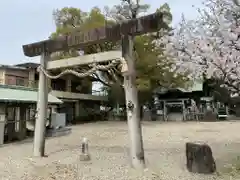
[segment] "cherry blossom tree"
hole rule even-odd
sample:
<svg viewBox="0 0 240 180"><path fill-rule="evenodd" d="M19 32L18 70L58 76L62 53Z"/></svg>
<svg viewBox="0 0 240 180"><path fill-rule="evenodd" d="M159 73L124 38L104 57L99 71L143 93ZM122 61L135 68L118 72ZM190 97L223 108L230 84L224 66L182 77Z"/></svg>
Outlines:
<svg viewBox="0 0 240 180"><path fill-rule="evenodd" d="M199 17L194 20L187 20L183 17L179 27L172 31L171 34L167 33L161 39L154 42L158 48L164 48L164 55L168 57L169 60L173 60L176 62L174 68L173 66L174 71L181 72L187 71L191 73L189 78L193 80L205 78L214 78L220 85L229 89L231 93L239 93L240 87L240 6L237 0L205 0L203 9L198 9Z"/></svg>

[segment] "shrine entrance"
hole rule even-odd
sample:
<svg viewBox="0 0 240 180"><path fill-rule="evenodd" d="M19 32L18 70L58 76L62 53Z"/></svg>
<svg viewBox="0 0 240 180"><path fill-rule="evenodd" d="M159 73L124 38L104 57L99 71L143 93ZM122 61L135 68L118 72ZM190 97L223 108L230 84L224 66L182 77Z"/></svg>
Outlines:
<svg viewBox="0 0 240 180"><path fill-rule="evenodd" d="M164 18L164 12L159 12L138 18L136 16L137 11L132 13L132 19L128 21L108 27L108 26L90 30L91 31L84 32L80 29L75 28L73 32L65 36L60 36L55 39L51 39L22 46L24 53L27 57L32 57L41 55L40 65L39 70L40 74L39 83L39 102L37 111L38 113L38 120L36 121L36 125L34 139L34 156L44 156L45 140L45 122L47 111L46 112L47 102L47 78L52 79L58 78L65 74L73 74L80 78L88 76L99 70L108 70L120 64L121 66L121 72L124 78L123 88L124 88L126 100L127 118L129 127L131 163L134 167L143 168L145 163L143 146L141 125L140 120L138 98L136 83L136 72L134 60L134 53L133 40L134 36L146 34L147 33L156 32L163 28L167 29L168 25ZM64 59L53 62L49 61L51 53L59 51L68 50L73 48L78 50L85 46L107 42L114 42L122 40L121 55L116 58L112 58L110 63L106 65L100 64L97 58L92 58L92 55L89 55L91 62L83 61L81 56L76 58ZM87 72L81 73L74 70L68 69L55 76L50 75L48 71L55 66L55 68L60 68L59 65L64 66L67 68L74 67L74 65L80 65L87 64L92 63L92 69L88 70ZM104 61L109 60L108 52L104 52L107 54L104 59ZM50 65L51 62L53 66Z"/></svg>

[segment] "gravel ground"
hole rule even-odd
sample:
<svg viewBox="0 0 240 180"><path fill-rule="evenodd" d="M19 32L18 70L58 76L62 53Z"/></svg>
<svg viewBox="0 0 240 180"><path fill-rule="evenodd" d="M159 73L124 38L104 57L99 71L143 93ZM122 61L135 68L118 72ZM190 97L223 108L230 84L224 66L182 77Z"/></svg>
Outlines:
<svg viewBox="0 0 240 180"><path fill-rule="evenodd" d="M196 175L188 173L185 167L185 143L189 141L203 141L208 143L212 148L214 156L216 160L217 168L221 171L228 164L232 162L232 159L240 155L240 137L239 132L240 126L240 122L216 122L202 123L204 122L174 123L143 122L143 129L145 153L146 162L148 169L141 173L129 168L128 153L128 143L127 124L123 122L103 122L74 126L72 128L72 133L66 136L51 138L46 141L46 153L48 157L42 158L32 158L32 143L30 139L23 142L6 145L0 148L0 180L26 180L60 180L64 179L71 180L133 180L149 180L153 179L170 180L201 180L224 179L222 176L214 175ZM86 137L90 140L89 146L92 160L88 162L79 162L81 138ZM231 179L226 176L226 179ZM237 180L238 178L232 178Z"/></svg>

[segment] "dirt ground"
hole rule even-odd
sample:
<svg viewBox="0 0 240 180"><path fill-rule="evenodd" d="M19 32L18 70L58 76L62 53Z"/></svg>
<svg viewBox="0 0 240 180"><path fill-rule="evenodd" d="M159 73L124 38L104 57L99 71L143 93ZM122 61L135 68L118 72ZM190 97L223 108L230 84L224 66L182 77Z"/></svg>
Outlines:
<svg viewBox="0 0 240 180"><path fill-rule="evenodd" d="M128 153L128 139L127 124L124 122L102 122L72 126L72 133L66 136L51 138L46 140L46 153L48 157L42 158L32 158L32 141L28 140L24 142L11 144L6 145L0 148L0 180L20 180L18 179L35 180L51 180L55 179L59 180L63 179L72 180L94 180L130 180L134 179L145 180L157 179L166 180L195 180L225 179L231 179L228 175L223 177L218 175L198 175L188 173L185 166L186 162L185 157L185 143L188 142L200 141L207 142L212 148L214 156L216 160L217 167L220 172L233 161L232 160L240 155L240 121L229 121L225 122L190 122L186 123L182 122L177 123L143 122L143 131L145 154L146 162L148 169L141 173L133 170L129 168ZM81 139L86 136L89 140L89 147L91 155L91 161L87 162L78 161L81 149ZM231 178L236 180L240 178Z"/></svg>

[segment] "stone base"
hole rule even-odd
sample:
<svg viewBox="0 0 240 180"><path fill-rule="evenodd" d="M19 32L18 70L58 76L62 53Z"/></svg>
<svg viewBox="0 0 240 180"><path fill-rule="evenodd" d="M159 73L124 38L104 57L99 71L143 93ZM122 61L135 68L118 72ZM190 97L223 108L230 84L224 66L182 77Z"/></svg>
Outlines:
<svg viewBox="0 0 240 180"><path fill-rule="evenodd" d="M81 154L80 157L80 161L90 161L91 159L90 155L88 154Z"/></svg>
<svg viewBox="0 0 240 180"><path fill-rule="evenodd" d="M185 119L183 119L183 114L181 113L169 113L167 116L167 121L172 121L181 122Z"/></svg>
<svg viewBox="0 0 240 180"><path fill-rule="evenodd" d="M217 114L215 112L211 111L208 111L204 114L203 121L208 122L212 122L217 121Z"/></svg>
<svg viewBox="0 0 240 180"><path fill-rule="evenodd" d="M47 131L46 136L49 137L56 137L63 136L67 135L71 133L71 128L67 127L62 127L64 128L56 129L51 129Z"/></svg>

